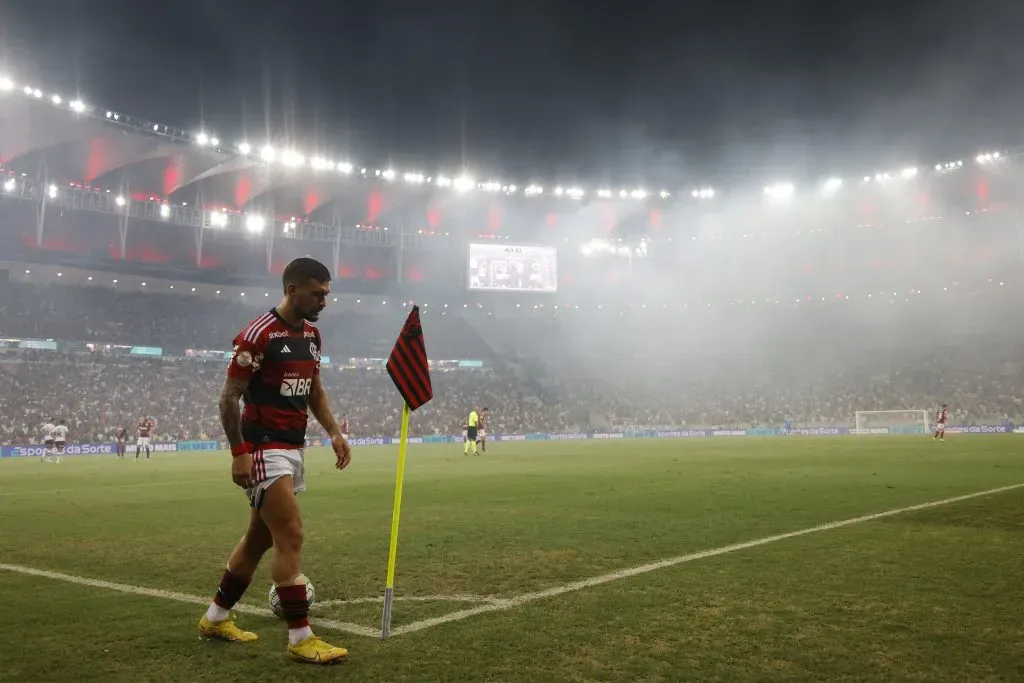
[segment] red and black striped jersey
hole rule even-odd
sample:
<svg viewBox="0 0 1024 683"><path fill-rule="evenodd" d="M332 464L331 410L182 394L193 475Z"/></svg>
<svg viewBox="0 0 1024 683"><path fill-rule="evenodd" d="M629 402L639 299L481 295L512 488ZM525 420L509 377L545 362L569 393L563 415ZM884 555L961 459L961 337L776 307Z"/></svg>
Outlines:
<svg viewBox="0 0 1024 683"><path fill-rule="evenodd" d="M947 421L948 417L948 409L944 407L938 410L936 414L936 420L938 424L943 424Z"/></svg>
<svg viewBox="0 0 1024 683"><path fill-rule="evenodd" d="M290 327L278 314L274 308L252 321L233 341L234 347L228 369L228 377L247 381L247 386L243 394L242 437L260 448L294 448L304 446L308 415L308 401L314 377L320 372L321 338L318 329L306 321L299 327Z"/></svg>
<svg viewBox="0 0 1024 683"><path fill-rule="evenodd" d="M143 420L138 423L137 430L138 436L142 438L150 438L151 432L155 425L152 421L148 420Z"/></svg>

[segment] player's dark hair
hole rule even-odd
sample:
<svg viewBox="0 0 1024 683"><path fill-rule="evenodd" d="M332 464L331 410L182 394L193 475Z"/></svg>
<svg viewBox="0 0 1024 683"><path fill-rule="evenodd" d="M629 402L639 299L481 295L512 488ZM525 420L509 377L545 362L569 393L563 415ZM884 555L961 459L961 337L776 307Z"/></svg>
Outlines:
<svg viewBox="0 0 1024 683"><path fill-rule="evenodd" d="M301 257L291 261L285 268L282 275L282 282L283 288L286 292L288 284L304 284L310 280L322 283L331 282L330 272L326 266L313 258Z"/></svg>

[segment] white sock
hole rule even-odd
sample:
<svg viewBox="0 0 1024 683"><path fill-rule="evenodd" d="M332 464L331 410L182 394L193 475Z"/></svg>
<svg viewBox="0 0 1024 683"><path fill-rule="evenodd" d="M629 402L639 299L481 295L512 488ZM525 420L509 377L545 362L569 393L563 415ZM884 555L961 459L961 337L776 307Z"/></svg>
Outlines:
<svg viewBox="0 0 1024 683"><path fill-rule="evenodd" d="M205 615L207 620L211 622L216 623L227 620L230 615L230 611L218 605L212 601Z"/></svg>
<svg viewBox="0 0 1024 683"><path fill-rule="evenodd" d="M289 644L294 645L313 635L312 629L308 625L300 628L289 628Z"/></svg>

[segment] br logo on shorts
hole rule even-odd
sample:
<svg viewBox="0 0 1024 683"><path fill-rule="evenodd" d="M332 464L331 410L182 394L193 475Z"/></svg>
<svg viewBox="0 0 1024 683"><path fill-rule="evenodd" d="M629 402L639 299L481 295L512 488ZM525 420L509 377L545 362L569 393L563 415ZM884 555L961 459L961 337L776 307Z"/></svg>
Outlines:
<svg viewBox="0 0 1024 683"><path fill-rule="evenodd" d="M292 397L299 396L305 396L309 395L311 386L312 378L295 378L293 379L283 379L280 389L280 395Z"/></svg>

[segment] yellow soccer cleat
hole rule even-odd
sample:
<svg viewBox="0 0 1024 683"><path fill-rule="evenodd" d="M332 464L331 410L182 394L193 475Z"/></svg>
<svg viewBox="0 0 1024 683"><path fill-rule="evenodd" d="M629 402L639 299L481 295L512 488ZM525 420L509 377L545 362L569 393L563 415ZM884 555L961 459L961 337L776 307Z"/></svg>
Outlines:
<svg viewBox="0 0 1024 683"><path fill-rule="evenodd" d="M344 659L348 653L345 648L332 646L313 634L298 643L293 645L289 645L287 650L290 657L297 661L323 665L336 663Z"/></svg>
<svg viewBox="0 0 1024 683"><path fill-rule="evenodd" d="M234 622L232 617L220 622L210 622L204 614L199 623L198 628L201 637L217 639L229 642L250 642L255 641L259 638L256 633L245 631L239 628Z"/></svg>

